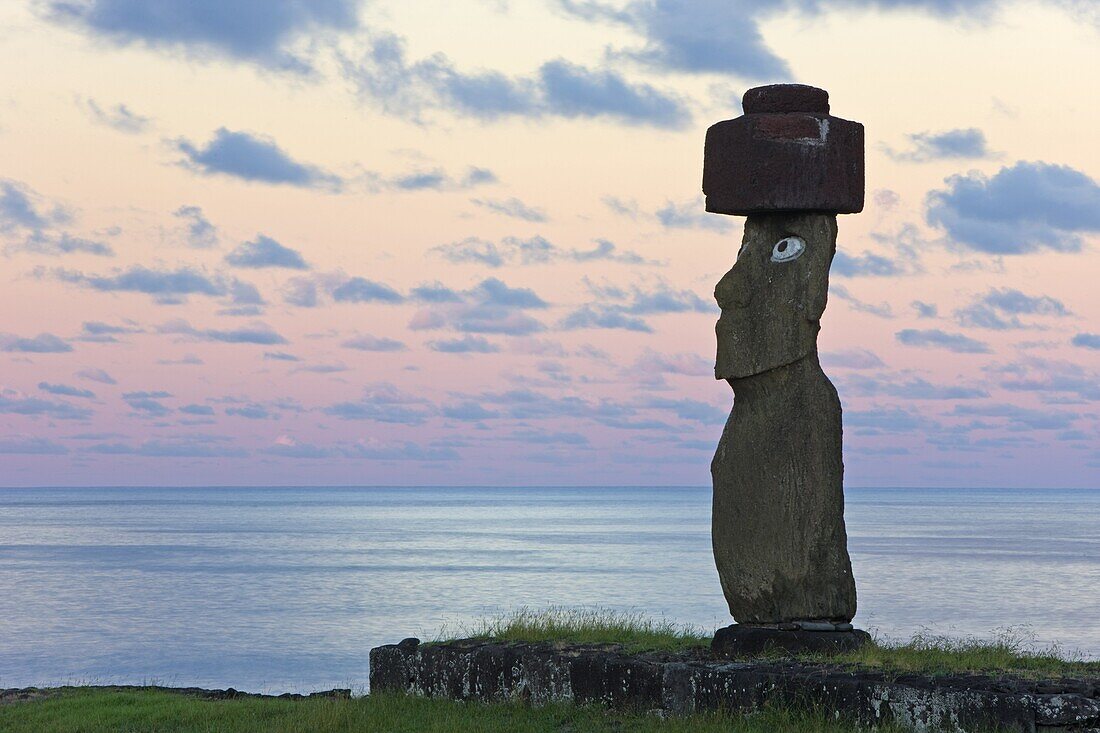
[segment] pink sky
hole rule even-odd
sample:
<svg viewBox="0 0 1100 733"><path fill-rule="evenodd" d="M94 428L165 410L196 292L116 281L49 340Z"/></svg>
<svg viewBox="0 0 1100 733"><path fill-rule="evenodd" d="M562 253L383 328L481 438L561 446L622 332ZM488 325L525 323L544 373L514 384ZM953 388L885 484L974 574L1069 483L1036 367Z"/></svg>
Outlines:
<svg viewBox="0 0 1100 733"><path fill-rule="evenodd" d="M0 485L567 484L702 484L733 393L713 376L713 285L731 265L740 241L742 220L704 213L699 189L705 128L740 113L740 93L757 84L795 81L829 89L834 114L866 125L868 191L865 212L843 218L820 342L823 363L844 401L846 482L853 486L1100 486L1100 263L1100 154L1095 69L1100 67L1100 18L1088 4L1068 2L711 2L707 0L363 3L348 1L203 4L175 0L6 3L0 19L0 243L6 277L0 298Z"/></svg>

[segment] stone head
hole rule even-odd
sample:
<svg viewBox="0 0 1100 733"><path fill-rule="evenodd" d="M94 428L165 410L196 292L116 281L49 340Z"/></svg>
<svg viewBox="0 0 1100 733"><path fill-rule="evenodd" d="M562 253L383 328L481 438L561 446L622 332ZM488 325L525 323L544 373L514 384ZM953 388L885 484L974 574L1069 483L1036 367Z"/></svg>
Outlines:
<svg viewBox="0 0 1100 733"><path fill-rule="evenodd" d="M836 217L819 214L777 214L747 218L743 241L734 266L720 281L715 290L715 297L723 312L716 326L718 349L715 374L718 379L740 379L792 363L815 351L820 319L827 303L828 273L835 250Z"/></svg>

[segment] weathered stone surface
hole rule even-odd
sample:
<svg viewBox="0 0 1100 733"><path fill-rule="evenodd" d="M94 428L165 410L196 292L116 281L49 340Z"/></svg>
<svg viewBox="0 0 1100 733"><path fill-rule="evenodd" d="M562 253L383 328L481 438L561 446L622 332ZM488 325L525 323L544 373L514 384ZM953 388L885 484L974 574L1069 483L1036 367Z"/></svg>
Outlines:
<svg viewBox="0 0 1100 733"><path fill-rule="evenodd" d="M869 727L898 722L916 731L964 733L991 730L1100 732L1100 679L1037 681L964 675L892 675L834 665L751 660L737 661L714 660L705 650L681 654L627 654L612 646L500 643L470 640L428 645L391 645L373 648L370 655L370 690L489 702L521 699L537 705L551 702L598 703L614 707L665 711L676 715L715 709L751 711L772 703L799 705L825 710Z"/></svg>
<svg viewBox="0 0 1100 733"><path fill-rule="evenodd" d="M834 216L821 214L772 214L749 217L737 262L717 286L715 296L723 311L716 327L718 342L716 377L727 379L735 392L735 403L712 463L713 490L712 539L716 565L731 614L741 624L771 624L801 620L850 621L856 612L856 596L843 519L843 484L841 406L835 389L821 370L817 357L816 338L827 299L828 271L835 248L836 224ZM803 242L801 254L784 260L777 244L795 236Z"/></svg>
<svg viewBox="0 0 1100 733"><path fill-rule="evenodd" d="M797 85L775 85L751 89L743 98L744 116L711 125L706 134L702 188L706 196L706 210L715 213L743 215L779 211L813 211L837 213L855 213L862 210L864 203L864 127L859 123L828 115L828 94L823 90Z"/></svg>
<svg viewBox="0 0 1100 733"><path fill-rule="evenodd" d="M837 228L835 215L803 214L752 215L745 222L743 240L734 265L717 284L714 295L722 313L716 325L717 349L715 377L728 380L750 376L793 363L815 351L819 322L827 303L828 273L836 246ZM794 235L805 242L805 250L797 258L780 262L772 261L773 250L781 240Z"/></svg>
<svg viewBox="0 0 1100 733"><path fill-rule="evenodd" d="M794 654L803 653L833 654L852 651L872 640L867 632L857 629L850 629L845 631L789 629L734 624L717 630L713 639L711 649L715 656L723 658L739 658L761 654L767 651L780 651Z"/></svg>
<svg viewBox="0 0 1100 733"><path fill-rule="evenodd" d="M745 114L770 113L788 113L795 112L829 114L829 95L826 90L807 85L795 84L774 84L749 89L742 96L742 107Z"/></svg>

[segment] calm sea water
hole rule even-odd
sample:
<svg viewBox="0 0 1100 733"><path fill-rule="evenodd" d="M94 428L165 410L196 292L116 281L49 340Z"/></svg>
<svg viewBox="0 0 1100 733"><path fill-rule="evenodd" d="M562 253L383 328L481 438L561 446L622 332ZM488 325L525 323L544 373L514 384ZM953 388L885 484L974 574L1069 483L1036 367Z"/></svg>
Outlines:
<svg viewBox="0 0 1100 733"><path fill-rule="evenodd" d="M709 547L709 488L96 488L92 489L0 489L0 687L86 682L191 685L275 692L366 686L368 649L412 635L430 638L480 617L519 606L592 605L639 610L711 629L729 623ZM891 637L906 637L923 628L955 635L986 635L1003 627L1027 625L1039 643L1055 642L1095 659L1100 649L1100 490L961 490L849 489L846 516L861 608L856 623Z"/></svg>

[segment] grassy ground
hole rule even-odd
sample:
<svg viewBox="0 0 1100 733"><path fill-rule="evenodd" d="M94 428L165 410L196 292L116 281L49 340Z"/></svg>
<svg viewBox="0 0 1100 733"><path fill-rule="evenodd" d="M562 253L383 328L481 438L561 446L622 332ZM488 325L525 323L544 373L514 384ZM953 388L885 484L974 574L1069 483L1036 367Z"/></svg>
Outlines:
<svg viewBox="0 0 1100 733"><path fill-rule="evenodd" d="M1009 674L1026 677L1100 676L1100 662L1087 662L1061 654L1057 647L1034 650L1031 636L1023 629L1010 629L994 634L990 639L956 638L922 633L905 642L892 642L880 639L855 652L827 658L810 656L801 657L807 661L828 661L874 668L889 672L916 672L934 674L971 672L993 674ZM651 618L639 613L626 613L603 609L575 609L552 608L539 611L523 609L483 621L461 631L464 637L513 641L550 641L576 643L620 643L629 651L681 651L709 645L710 637L701 630Z"/></svg>
<svg viewBox="0 0 1100 733"><path fill-rule="evenodd" d="M664 720L642 713L610 712L599 708L556 705L534 708L513 704L486 705L388 695L373 695L356 699L283 700L273 699L208 700L159 691L115 691L93 688L75 688L43 700L0 705L0 730L9 733L346 733L383 732L387 733L514 732L593 733L635 731L642 733L852 733L855 728L816 713L767 710L748 717L733 717L716 713Z"/></svg>

